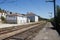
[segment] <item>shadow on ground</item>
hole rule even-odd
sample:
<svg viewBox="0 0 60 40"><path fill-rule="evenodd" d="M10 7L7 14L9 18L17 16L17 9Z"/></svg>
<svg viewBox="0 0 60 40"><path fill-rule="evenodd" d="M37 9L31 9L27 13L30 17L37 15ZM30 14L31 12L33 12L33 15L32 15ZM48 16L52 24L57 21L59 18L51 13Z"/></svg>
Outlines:
<svg viewBox="0 0 60 40"><path fill-rule="evenodd" d="M55 27L51 27L51 29L56 30L58 33L60 37L60 25L58 24L56 24L53 22L50 23Z"/></svg>

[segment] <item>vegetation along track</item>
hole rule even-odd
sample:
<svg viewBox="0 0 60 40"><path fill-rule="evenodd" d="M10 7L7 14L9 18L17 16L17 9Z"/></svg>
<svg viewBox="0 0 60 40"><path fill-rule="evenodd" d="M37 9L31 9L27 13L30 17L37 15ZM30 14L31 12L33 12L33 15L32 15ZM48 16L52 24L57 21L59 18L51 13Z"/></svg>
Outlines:
<svg viewBox="0 0 60 40"><path fill-rule="evenodd" d="M17 34L4 39L2 40L33 40L31 39L37 35L37 31L38 32L43 28L46 23L45 23L41 25L39 25L30 29Z"/></svg>

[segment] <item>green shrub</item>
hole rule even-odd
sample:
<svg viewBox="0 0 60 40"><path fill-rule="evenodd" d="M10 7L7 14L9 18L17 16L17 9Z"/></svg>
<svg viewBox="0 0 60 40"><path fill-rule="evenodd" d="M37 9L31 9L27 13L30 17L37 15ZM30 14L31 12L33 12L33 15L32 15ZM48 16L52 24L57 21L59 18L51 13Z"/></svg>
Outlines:
<svg viewBox="0 0 60 40"><path fill-rule="evenodd" d="M5 21L5 19L2 15L1 17L1 20L4 21Z"/></svg>

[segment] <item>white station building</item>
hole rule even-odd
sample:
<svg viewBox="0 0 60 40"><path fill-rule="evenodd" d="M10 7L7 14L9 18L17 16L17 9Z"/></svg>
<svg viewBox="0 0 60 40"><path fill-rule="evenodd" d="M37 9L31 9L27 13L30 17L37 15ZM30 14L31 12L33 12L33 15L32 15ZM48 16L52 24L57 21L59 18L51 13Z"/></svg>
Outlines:
<svg viewBox="0 0 60 40"><path fill-rule="evenodd" d="M9 23L21 24L25 23L29 23L30 21L29 17L28 19L27 16L25 16L21 14L9 14L7 15L6 16L6 22Z"/></svg>
<svg viewBox="0 0 60 40"><path fill-rule="evenodd" d="M31 12L29 13L26 14L26 15L30 20L30 22L38 22L39 18L38 15L35 14Z"/></svg>
<svg viewBox="0 0 60 40"><path fill-rule="evenodd" d="M9 12L5 13L1 13L0 11L0 22L1 20L1 16L5 17L6 19L7 24L8 23L17 24L27 23L34 22L38 22L39 18L38 15L35 14L31 12L26 14L13 13L12 14Z"/></svg>

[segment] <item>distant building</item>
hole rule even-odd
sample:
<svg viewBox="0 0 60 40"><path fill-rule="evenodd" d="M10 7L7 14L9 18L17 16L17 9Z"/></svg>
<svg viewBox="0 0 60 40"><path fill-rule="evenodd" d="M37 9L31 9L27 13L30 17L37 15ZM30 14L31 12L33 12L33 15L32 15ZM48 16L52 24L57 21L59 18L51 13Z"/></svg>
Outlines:
<svg viewBox="0 0 60 40"><path fill-rule="evenodd" d="M39 18L38 15L35 14L31 12L29 13L26 14L26 15L30 20L30 22L38 22Z"/></svg>
<svg viewBox="0 0 60 40"><path fill-rule="evenodd" d="M29 23L30 21L27 17L21 14L10 14L6 15L6 22L9 23L21 24L24 23Z"/></svg>
<svg viewBox="0 0 60 40"><path fill-rule="evenodd" d="M0 12L0 22L1 20L1 16L3 16L6 20L7 23L12 23L19 24L32 22L38 22L39 20L39 19L38 15L34 14L35 13L30 12L26 14L13 13L13 12L6 11L4 12Z"/></svg>

